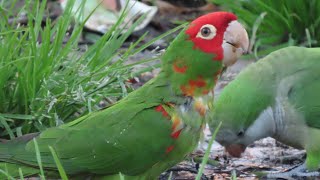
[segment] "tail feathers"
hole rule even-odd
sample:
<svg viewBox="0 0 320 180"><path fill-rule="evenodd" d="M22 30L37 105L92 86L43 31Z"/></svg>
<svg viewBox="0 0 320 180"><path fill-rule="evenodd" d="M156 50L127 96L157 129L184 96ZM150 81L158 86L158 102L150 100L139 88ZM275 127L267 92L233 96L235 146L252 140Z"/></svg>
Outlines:
<svg viewBox="0 0 320 180"><path fill-rule="evenodd" d="M5 140L1 139L0 142L0 161L3 160L8 159L13 155L10 155L14 149L21 148L23 149L26 144L31 140L39 135L41 133L30 133L16 138L12 140Z"/></svg>
<svg viewBox="0 0 320 180"><path fill-rule="evenodd" d="M36 175L40 173L40 170L35 167L35 168L16 164L1 162L0 165L0 179L17 179L20 177L19 170L20 168L22 173L22 174L24 178Z"/></svg>
<svg viewBox="0 0 320 180"><path fill-rule="evenodd" d="M26 178L24 177L38 176L40 173L39 167L38 167L36 159L35 154L31 153L26 153L26 152L25 148L27 143L40 134L38 133L31 133L33 134L28 134L14 139L12 140L4 141L0 141L0 180L5 179L16 179L20 178L19 169L21 169L23 177ZM24 164L24 159L30 160L30 164Z"/></svg>
<svg viewBox="0 0 320 180"><path fill-rule="evenodd" d="M38 132L36 133L32 133L21 136L14 139L13 140L5 141L5 143L10 143L14 144L14 143L16 144L17 143L21 144L19 143L26 143L28 142L39 135L40 133Z"/></svg>
<svg viewBox="0 0 320 180"><path fill-rule="evenodd" d="M5 143L0 143L0 161L5 160L10 158L11 156L9 153L9 148L7 144Z"/></svg>

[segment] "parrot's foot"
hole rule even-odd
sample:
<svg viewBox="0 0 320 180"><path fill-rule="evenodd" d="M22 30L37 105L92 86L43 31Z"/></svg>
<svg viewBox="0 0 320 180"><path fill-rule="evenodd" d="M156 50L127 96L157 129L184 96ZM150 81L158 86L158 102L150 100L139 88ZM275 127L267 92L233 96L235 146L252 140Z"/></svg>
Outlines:
<svg viewBox="0 0 320 180"><path fill-rule="evenodd" d="M304 162L303 164L299 166L294 168L289 171L281 173L272 173L267 175L266 178L269 179L279 179L277 178L284 179L288 179L307 178L311 178L320 177L320 172L316 171L308 171L306 168L306 166Z"/></svg>
<svg viewBox="0 0 320 180"><path fill-rule="evenodd" d="M290 155L285 156L277 157L274 159L273 160L275 163L288 164L292 163L293 161L297 161L297 160L302 162L302 161L306 159L306 154L305 152L301 152L301 153Z"/></svg>
<svg viewBox="0 0 320 180"><path fill-rule="evenodd" d="M198 163L191 162L189 163L183 164L179 164L169 169L165 172L161 174L159 179L163 179L167 180L171 173L172 173L172 179L179 177L179 179L182 178L184 179L183 174L179 176L180 172L188 172L187 174L193 174L195 178L196 174L197 176L198 170ZM209 178L204 174L203 173L200 179L203 180L209 180Z"/></svg>

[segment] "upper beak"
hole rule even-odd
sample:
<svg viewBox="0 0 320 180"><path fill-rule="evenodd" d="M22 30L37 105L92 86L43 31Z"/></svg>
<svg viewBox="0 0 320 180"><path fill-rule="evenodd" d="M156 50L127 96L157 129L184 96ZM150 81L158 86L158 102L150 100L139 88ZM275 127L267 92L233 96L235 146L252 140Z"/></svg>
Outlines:
<svg viewBox="0 0 320 180"><path fill-rule="evenodd" d="M242 53L247 53L249 48L249 40L248 35L246 31L241 24L237 21L232 21L227 28L226 31L224 35L224 39L226 42L226 43L230 44L236 48L240 48L242 49Z"/></svg>

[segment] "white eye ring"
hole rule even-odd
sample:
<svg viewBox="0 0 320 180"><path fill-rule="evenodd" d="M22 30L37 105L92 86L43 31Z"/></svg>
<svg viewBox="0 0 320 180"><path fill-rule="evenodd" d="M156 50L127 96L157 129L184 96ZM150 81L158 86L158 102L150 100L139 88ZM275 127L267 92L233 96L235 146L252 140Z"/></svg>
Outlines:
<svg viewBox="0 0 320 180"><path fill-rule="evenodd" d="M214 26L210 24L205 24L207 25L203 25L200 29L196 36L197 37L199 37L203 39L209 40L213 39L216 35L216 31L217 31L215 27Z"/></svg>

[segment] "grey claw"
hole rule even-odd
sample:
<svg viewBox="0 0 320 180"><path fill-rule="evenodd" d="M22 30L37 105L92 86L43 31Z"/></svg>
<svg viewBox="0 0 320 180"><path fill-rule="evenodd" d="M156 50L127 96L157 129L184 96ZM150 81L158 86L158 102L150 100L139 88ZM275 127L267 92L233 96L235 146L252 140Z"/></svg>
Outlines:
<svg viewBox="0 0 320 180"><path fill-rule="evenodd" d="M303 178L311 177L315 178L316 177L320 177L320 172L316 171L312 171L308 172L308 170L306 168L305 163L287 172L277 173L272 173L267 175L266 178L269 179L281 179L294 180L298 178Z"/></svg>

